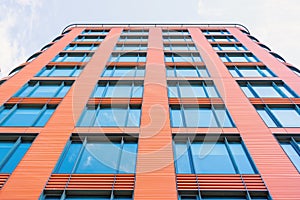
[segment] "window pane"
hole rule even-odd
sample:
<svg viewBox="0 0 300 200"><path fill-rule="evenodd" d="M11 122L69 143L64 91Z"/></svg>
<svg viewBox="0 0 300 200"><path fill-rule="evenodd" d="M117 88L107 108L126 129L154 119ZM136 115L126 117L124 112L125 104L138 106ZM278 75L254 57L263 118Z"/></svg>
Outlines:
<svg viewBox="0 0 300 200"><path fill-rule="evenodd" d="M187 67L183 68L183 67L181 68L177 68L176 71L176 75L179 77L198 77L197 71L196 68L192 67Z"/></svg>
<svg viewBox="0 0 300 200"><path fill-rule="evenodd" d="M55 97L64 97L66 95L70 88L70 86L63 86L60 90L58 94L55 95Z"/></svg>
<svg viewBox="0 0 300 200"><path fill-rule="evenodd" d="M71 74L74 70L73 68L57 68L48 76L70 76Z"/></svg>
<svg viewBox="0 0 300 200"><path fill-rule="evenodd" d="M209 77L209 75L206 69L202 68L199 68L198 71L200 75L200 77Z"/></svg>
<svg viewBox="0 0 300 200"><path fill-rule="evenodd" d="M265 75L265 76L269 77L273 77L273 76L270 72L269 70L265 69L260 69Z"/></svg>
<svg viewBox="0 0 300 200"><path fill-rule="evenodd" d="M119 173L135 173L136 162L137 152L137 144L135 143L124 143L123 150L122 149L122 154L121 158L120 163Z"/></svg>
<svg viewBox="0 0 300 200"><path fill-rule="evenodd" d="M205 97L206 97L206 95L202 86L200 85L182 85L179 87L180 93L182 98Z"/></svg>
<svg viewBox="0 0 300 200"><path fill-rule="evenodd" d="M235 69L229 69L229 71L233 77L239 77L239 75L236 71Z"/></svg>
<svg viewBox="0 0 300 200"><path fill-rule="evenodd" d="M300 125L300 118L299 114L295 109L289 108L270 108L271 112L275 115L276 119L280 122L283 127L299 127Z"/></svg>
<svg viewBox="0 0 300 200"><path fill-rule="evenodd" d="M107 77L112 76L113 70L112 68L106 68L102 76L105 77Z"/></svg>
<svg viewBox="0 0 300 200"><path fill-rule="evenodd" d="M256 68L255 69L253 68L239 68L239 72L241 73L243 77L262 77L262 76Z"/></svg>
<svg viewBox="0 0 300 200"><path fill-rule="evenodd" d="M178 108L172 108L171 111L171 119L172 127L183 127L183 121L181 113L181 110Z"/></svg>
<svg viewBox="0 0 300 200"><path fill-rule="evenodd" d="M116 173L117 169L117 164L120 153L120 144L114 143L89 142L91 143L87 143L84 149L81 157L79 161L78 166L76 170L76 173L105 173L107 174L112 173Z"/></svg>
<svg viewBox="0 0 300 200"><path fill-rule="evenodd" d="M55 95L58 91L60 87L61 86L55 85L41 85L37 87L30 95L30 97L54 97Z"/></svg>
<svg viewBox="0 0 300 200"><path fill-rule="evenodd" d="M176 168L176 173L181 174L188 173L192 173L191 167L190 165L190 161L188 153L187 144L183 143L176 143L175 146L174 153Z"/></svg>
<svg viewBox="0 0 300 200"><path fill-rule="evenodd" d="M32 91L34 88L34 86L27 86L26 88L26 85L24 89L20 89L23 90L21 93L16 95L16 96L21 97L25 97L29 96L29 95Z"/></svg>
<svg viewBox="0 0 300 200"><path fill-rule="evenodd" d="M191 147L195 169L196 173L200 173L221 174L234 174L236 173L225 146L225 144L221 143L193 143Z"/></svg>
<svg viewBox="0 0 300 200"><path fill-rule="evenodd" d="M226 110L225 109L221 109L217 108L216 110L215 108L215 112L221 127L232 127L234 126Z"/></svg>
<svg viewBox="0 0 300 200"><path fill-rule="evenodd" d="M294 95L290 93L286 87L282 85L279 85L278 87L281 91L282 92L288 97L289 97L293 98L294 96Z"/></svg>
<svg viewBox="0 0 300 200"><path fill-rule="evenodd" d="M135 72L135 68L125 67L119 67L121 68L116 68L115 72L114 72L113 76L119 77L120 75L120 77L125 76L134 76Z"/></svg>
<svg viewBox="0 0 300 200"><path fill-rule="evenodd" d="M175 76L174 69L175 68L167 68L167 77L174 77Z"/></svg>
<svg viewBox="0 0 300 200"><path fill-rule="evenodd" d="M199 108L201 109L193 108L185 108L184 110L184 114L186 122L186 126L189 127L218 127L216 120L213 114L211 109L207 108Z"/></svg>
<svg viewBox="0 0 300 200"><path fill-rule="evenodd" d="M13 146L14 146L14 142L10 141L1 141L0 144L0 162L2 162L5 157Z"/></svg>
<svg viewBox="0 0 300 200"><path fill-rule="evenodd" d="M27 151L31 145L31 143L21 143L14 152L9 159L5 164L1 170L2 173L12 173L21 160L24 156Z"/></svg>
<svg viewBox="0 0 300 200"><path fill-rule="evenodd" d="M131 90L132 86L130 85L126 85L118 84L116 85L110 85L107 89L105 96L106 97L130 97L131 95Z"/></svg>
<svg viewBox="0 0 300 200"><path fill-rule="evenodd" d="M94 126L125 126L125 124L127 113L127 108L121 109L123 108L101 108L96 118L96 120Z"/></svg>
<svg viewBox="0 0 300 200"><path fill-rule="evenodd" d="M249 160L242 145L243 144L237 143L230 143L229 146L234 158L235 162L236 163L239 170L239 173L244 174L253 174L255 173Z"/></svg>
<svg viewBox="0 0 300 200"><path fill-rule="evenodd" d="M209 85L205 86L205 87L208 94L209 99L210 98L215 97L219 97L219 96L214 86L210 85Z"/></svg>
<svg viewBox="0 0 300 200"><path fill-rule="evenodd" d="M259 96L260 97L281 97L281 96L273 86L257 86L253 85L252 87Z"/></svg>
<svg viewBox="0 0 300 200"><path fill-rule="evenodd" d="M300 172L300 157L295 150L291 145L292 144L282 143L281 146L284 150L285 152L293 163L299 172Z"/></svg>
<svg viewBox="0 0 300 200"><path fill-rule="evenodd" d="M168 93L169 97L173 98L171 97L177 97L178 99L179 96L177 88L177 86L168 86Z"/></svg>
<svg viewBox="0 0 300 200"><path fill-rule="evenodd" d="M251 91L247 86L241 86L241 88L245 94L248 98L254 98L255 97L253 93Z"/></svg>
<svg viewBox="0 0 300 200"><path fill-rule="evenodd" d="M277 125L275 123L266 111L262 109L258 109L257 111L260 116L267 125L269 127L277 127Z"/></svg>
<svg viewBox="0 0 300 200"><path fill-rule="evenodd" d="M72 173L72 170L75 164L76 160L78 157L80 150L82 146L82 143L78 143L72 142L72 143L69 148L66 152L64 157L61 158L62 160L59 167L55 173L66 173L68 174Z"/></svg>
<svg viewBox="0 0 300 200"><path fill-rule="evenodd" d="M47 123L49 119L52 115L54 111L54 109L46 109L38 119L38 120L35 125L36 126L43 126Z"/></svg>
<svg viewBox="0 0 300 200"><path fill-rule="evenodd" d="M231 61L232 62L248 62L248 60L242 55L238 56L234 56L230 55L229 58Z"/></svg>
<svg viewBox="0 0 300 200"><path fill-rule="evenodd" d="M92 109L89 109L85 110L82 116L78 125L81 126L94 126L94 122L97 111L98 110Z"/></svg>
<svg viewBox="0 0 300 200"><path fill-rule="evenodd" d="M139 98L143 96L143 86L134 86L133 88L132 97L135 98Z"/></svg>
<svg viewBox="0 0 300 200"><path fill-rule="evenodd" d="M98 85L95 90L94 95L93 93L93 97L103 97L104 94L103 93L105 89L105 84L104 86L102 85Z"/></svg>
<svg viewBox="0 0 300 200"><path fill-rule="evenodd" d="M2 124L2 126L29 126L33 125L33 124L41 111L41 109L39 108L17 108Z"/></svg>
<svg viewBox="0 0 300 200"><path fill-rule="evenodd" d="M139 109L131 109L130 108L129 113L127 124L128 127L139 127L140 125L140 120L141 110Z"/></svg>

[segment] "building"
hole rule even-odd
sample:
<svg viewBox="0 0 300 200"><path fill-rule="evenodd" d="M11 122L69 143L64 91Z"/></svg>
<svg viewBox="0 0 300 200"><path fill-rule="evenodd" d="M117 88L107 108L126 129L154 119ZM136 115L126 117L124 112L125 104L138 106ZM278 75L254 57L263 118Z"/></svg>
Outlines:
<svg viewBox="0 0 300 200"><path fill-rule="evenodd" d="M253 37L246 28L240 25L212 24L169 25L165 24L124 25L113 24L69 25L63 33L32 56L23 64L13 70L9 76L1 80L0 93L0 168L0 200L35 199L136 199L203 199L273 199L277 200L300 199L300 86L300 71Z"/></svg>

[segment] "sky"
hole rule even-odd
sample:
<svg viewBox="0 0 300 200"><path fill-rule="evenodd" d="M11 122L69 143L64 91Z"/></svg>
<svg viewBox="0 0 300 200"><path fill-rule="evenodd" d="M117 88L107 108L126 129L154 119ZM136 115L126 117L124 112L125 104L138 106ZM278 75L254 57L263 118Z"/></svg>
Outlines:
<svg viewBox="0 0 300 200"><path fill-rule="evenodd" d="M300 0L186 0L106 0L87 0L83 1L69 0L0 0L0 67L1 71L0 76L5 76L13 69L26 61L29 57L51 41L60 34L64 27L72 23L187 23L239 23L245 25L256 38L280 55L288 62L299 68L300 66L299 46L300 42Z"/></svg>

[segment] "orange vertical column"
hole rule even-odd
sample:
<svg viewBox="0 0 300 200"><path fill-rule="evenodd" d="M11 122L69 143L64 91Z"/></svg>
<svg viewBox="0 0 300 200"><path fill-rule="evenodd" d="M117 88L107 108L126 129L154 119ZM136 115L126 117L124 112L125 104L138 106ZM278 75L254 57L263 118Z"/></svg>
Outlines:
<svg viewBox="0 0 300 200"><path fill-rule="evenodd" d="M296 189L300 187L300 179L299 174L293 165L283 151L270 130L261 119L256 110L244 94L235 80L231 76L226 67L202 33L199 28L190 28L189 30L206 65L220 94L224 101L228 110L234 121L246 145L248 150L268 188L271 194L274 199L297 199L300 195L300 189Z"/></svg>
<svg viewBox="0 0 300 200"><path fill-rule="evenodd" d="M162 33L160 28L150 28L146 68L146 75L144 83L144 92L142 110L141 129L139 137L139 144L137 161L136 178L134 197L135 200L154 199L177 199L175 172L173 161L172 140L172 134L170 125L168 100L166 80L166 74L164 62L164 58L162 38Z"/></svg>
<svg viewBox="0 0 300 200"><path fill-rule="evenodd" d="M39 134L22 160L0 192L0 200L8 199L21 200L38 199L62 152L71 134L82 111L85 107L88 100L98 80L100 75L104 68L114 46L117 41L122 29L118 28L114 28L109 33L91 59L86 65L80 76L73 85L58 107L49 121Z"/></svg>
<svg viewBox="0 0 300 200"><path fill-rule="evenodd" d="M256 43L252 41L249 37L238 29L236 28L228 28L228 31L236 38L250 51L262 62L270 69L282 80L292 89L299 95L300 95L300 86L299 88L300 77L290 70L288 67L278 60L272 55L267 51Z"/></svg>

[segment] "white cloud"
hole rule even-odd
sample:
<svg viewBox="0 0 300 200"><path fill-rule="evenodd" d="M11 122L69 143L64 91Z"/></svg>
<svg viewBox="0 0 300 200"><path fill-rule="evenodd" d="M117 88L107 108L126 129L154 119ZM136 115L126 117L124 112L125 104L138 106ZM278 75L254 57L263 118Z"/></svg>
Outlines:
<svg viewBox="0 0 300 200"><path fill-rule="evenodd" d="M10 71L12 69L22 63L27 59L28 55L26 51L26 46L28 43L28 39L32 33L32 29L33 25L38 19L38 9L42 4L42 2L37 0L4 0L0 5L0 42L1 46L0 51L0 58L1 62L0 67L2 74L7 75Z"/></svg>

